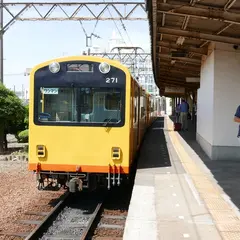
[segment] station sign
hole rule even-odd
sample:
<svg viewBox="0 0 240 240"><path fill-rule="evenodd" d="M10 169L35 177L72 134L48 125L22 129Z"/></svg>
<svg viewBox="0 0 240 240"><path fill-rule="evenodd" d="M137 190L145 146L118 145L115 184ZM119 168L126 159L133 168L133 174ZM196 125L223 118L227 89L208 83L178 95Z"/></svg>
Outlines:
<svg viewBox="0 0 240 240"><path fill-rule="evenodd" d="M172 87L174 86L168 87L166 85L165 89L165 93L170 94L184 94L185 92L185 88L183 87Z"/></svg>
<svg viewBox="0 0 240 240"><path fill-rule="evenodd" d="M200 78L196 77L186 77L186 82L192 82L196 83L200 82Z"/></svg>

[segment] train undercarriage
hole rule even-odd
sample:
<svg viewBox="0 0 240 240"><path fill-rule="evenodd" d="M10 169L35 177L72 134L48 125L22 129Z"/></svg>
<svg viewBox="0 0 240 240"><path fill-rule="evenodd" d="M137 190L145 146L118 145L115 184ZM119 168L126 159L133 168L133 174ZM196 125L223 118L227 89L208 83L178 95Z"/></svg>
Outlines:
<svg viewBox="0 0 240 240"><path fill-rule="evenodd" d="M36 173L37 180L38 184L38 190L46 190L57 191L61 189L61 188L70 190L68 192L88 191L92 191L98 188L102 187L110 189L113 186L120 186L122 182L128 182L128 174L112 173L77 173L55 172L41 171Z"/></svg>

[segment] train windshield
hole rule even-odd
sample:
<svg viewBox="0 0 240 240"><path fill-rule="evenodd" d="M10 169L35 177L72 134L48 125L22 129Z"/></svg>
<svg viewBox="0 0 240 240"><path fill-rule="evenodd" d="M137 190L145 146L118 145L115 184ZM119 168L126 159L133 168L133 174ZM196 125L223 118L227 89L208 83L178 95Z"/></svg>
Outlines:
<svg viewBox="0 0 240 240"><path fill-rule="evenodd" d="M65 87L57 88L47 88L41 87L38 92L38 106L37 117L39 123L49 122L54 123L54 122L67 123L78 123L99 124L106 125L109 123L117 123L121 122L122 118L123 102L123 89L109 88L94 88L90 87L86 88L63 88Z"/></svg>

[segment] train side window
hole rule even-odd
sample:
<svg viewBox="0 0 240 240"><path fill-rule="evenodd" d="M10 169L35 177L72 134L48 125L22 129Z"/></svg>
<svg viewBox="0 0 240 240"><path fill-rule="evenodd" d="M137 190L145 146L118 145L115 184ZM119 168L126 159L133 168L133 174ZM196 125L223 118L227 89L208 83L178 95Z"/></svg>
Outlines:
<svg viewBox="0 0 240 240"><path fill-rule="evenodd" d="M145 115L145 109L143 105L141 108L141 117L142 119Z"/></svg>
<svg viewBox="0 0 240 240"><path fill-rule="evenodd" d="M134 93L134 123L137 122L137 115L138 101L138 94L137 87L135 84L136 89Z"/></svg>
<svg viewBox="0 0 240 240"><path fill-rule="evenodd" d="M152 99L151 104L151 112L154 112L154 101Z"/></svg>
<svg viewBox="0 0 240 240"><path fill-rule="evenodd" d="M143 115L142 112L142 96L140 96L140 117L141 119Z"/></svg>
<svg viewBox="0 0 240 240"><path fill-rule="evenodd" d="M134 100L134 124L137 120L137 115L136 117L137 113L136 100L135 98Z"/></svg>
<svg viewBox="0 0 240 240"><path fill-rule="evenodd" d="M146 98L144 95L141 95L140 100L140 117L142 118L146 115L145 111L146 109L146 100L145 102Z"/></svg>

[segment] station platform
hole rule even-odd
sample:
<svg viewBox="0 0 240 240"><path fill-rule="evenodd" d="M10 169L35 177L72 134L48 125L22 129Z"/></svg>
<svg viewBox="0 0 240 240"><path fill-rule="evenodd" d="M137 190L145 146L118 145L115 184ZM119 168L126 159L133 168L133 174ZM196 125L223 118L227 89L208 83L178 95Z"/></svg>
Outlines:
<svg viewBox="0 0 240 240"><path fill-rule="evenodd" d="M240 162L233 162L211 161L204 159L205 157L194 138L194 126L189 127L189 132L177 132L173 131L173 122L168 116L157 119L146 133L139 155L137 171L123 237L124 240L179 240L183 239L200 240L240 240L240 214L238 208L240 204L240 186L239 182L240 174Z"/></svg>

